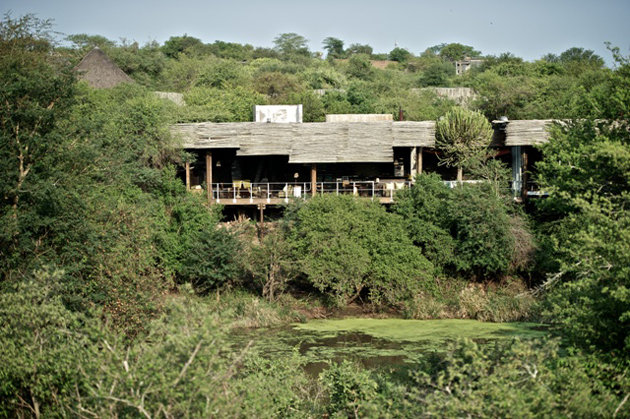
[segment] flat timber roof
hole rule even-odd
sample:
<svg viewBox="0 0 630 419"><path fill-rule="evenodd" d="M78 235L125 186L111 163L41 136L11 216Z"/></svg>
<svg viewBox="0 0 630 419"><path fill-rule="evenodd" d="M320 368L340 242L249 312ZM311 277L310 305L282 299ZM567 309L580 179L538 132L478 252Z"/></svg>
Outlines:
<svg viewBox="0 0 630 419"><path fill-rule="evenodd" d="M186 149L236 149L237 156L287 155L290 163L389 163L393 161L393 147L424 147L433 148L435 144L435 121L380 121L371 122L286 123L282 124L245 122L231 123L199 123L179 124L171 126L171 131L182 138L182 147ZM549 135L547 129L552 120L508 121L505 131L505 139L500 142L507 146L522 145L532 145L548 141ZM502 121L495 121L495 128Z"/></svg>

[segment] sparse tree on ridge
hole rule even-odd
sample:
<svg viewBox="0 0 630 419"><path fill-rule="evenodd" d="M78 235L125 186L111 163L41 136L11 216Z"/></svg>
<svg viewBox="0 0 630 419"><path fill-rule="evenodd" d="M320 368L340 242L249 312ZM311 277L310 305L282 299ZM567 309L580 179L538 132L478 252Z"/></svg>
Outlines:
<svg viewBox="0 0 630 419"><path fill-rule="evenodd" d="M369 55L371 56L373 52L373 48L369 45L365 44L353 43L346 50L346 54L348 55L363 54Z"/></svg>
<svg viewBox="0 0 630 419"><path fill-rule="evenodd" d="M327 37L323 42L324 47L327 51L327 57L332 58L345 58L346 55L344 49L344 42L340 39L332 37Z"/></svg>
<svg viewBox="0 0 630 419"><path fill-rule="evenodd" d="M311 54L307 44L308 40L302 36L295 33L281 33L274 39L275 49L281 53L285 58L296 55L309 56Z"/></svg>

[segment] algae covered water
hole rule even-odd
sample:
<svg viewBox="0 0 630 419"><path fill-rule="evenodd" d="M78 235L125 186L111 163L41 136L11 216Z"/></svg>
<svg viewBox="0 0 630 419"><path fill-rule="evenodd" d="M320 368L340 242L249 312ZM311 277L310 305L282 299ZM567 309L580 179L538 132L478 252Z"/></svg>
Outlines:
<svg viewBox="0 0 630 419"><path fill-rule="evenodd" d="M252 350L266 357L279 358L290 356L296 352L306 358L308 371L317 375L330 361L339 361L345 359L357 361L368 367L377 367L401 365L418 362L421 358L445 350L449 342L467 338L482 344L492 344L497 341L516 338L525 339L541 337L545 335L545 326L537 323L488 323L472 320L416 320L359 318L355 319L315 320L302 324L293 324L287 327L249 330L239 332L232 336L234 349L251 342Z"/></svg>

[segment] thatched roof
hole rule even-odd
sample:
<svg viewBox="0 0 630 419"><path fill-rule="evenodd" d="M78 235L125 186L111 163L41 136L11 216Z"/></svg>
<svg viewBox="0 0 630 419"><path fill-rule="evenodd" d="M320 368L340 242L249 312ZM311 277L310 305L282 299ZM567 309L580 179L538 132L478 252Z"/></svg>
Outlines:
<svg viewBox="0 0 630 419"><path fill-rule="evenodd" d="M505 146L514 146L533 145L547 142L550 136L549 129L554 120L513 120L505 123ZM502 121L492 121L496 126L503 123Z"/></svg>
<svg viewBox="0 0 630 419"><path fill-rule="evenodd" d="M188 149L236 149L239 156L287 155L291 163L380 162L393 162L393 147L424 147L431 148L435 146L435 121L407 121L403 122L379 121L371 122L286 123L282 124L245 122L241 123L202 123L180 124L171 126L171 131L183 139L182 147ZM533 145L548 141L549 135L547 130L552 120L517 120L508 122L494 121L495 131L491 146L499 146ZM505 124L505 130L499 128Z"/></svg>
<svg viewBox="0 0 630 419"><path fill-rule="evenodd" d="M290 163L381 162L393 162L393 148L410 146L433 147L435 139L434 122L430 121L418 122L398 122L384 121L363 123L349 122L273 124L263 123L209 123L179 124L171 127L173 132L181 136L183 140L183 147L187 149L207 149L236 148L238 156L281 155L288 155Z"/></svg>
<svg viewBox="0 0 630 419"><path fill-rule="evenodd" d="M79 79L87 81L93 88L109 88L114 87L121 83L133 83L134 81L115 64L109 58L104 52L97 47L91 50L74 69L79 75Z"/></svg>

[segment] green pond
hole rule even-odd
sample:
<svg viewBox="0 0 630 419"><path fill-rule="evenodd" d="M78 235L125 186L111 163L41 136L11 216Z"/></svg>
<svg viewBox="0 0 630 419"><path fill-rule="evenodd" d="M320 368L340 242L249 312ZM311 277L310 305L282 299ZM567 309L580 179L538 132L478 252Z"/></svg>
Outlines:
<svg viewBox="0 0 630 419"><path fill-rule="evenodd" d="M516 338L525 339L541 337L545 335L546 326L535 323L489 323L472 320L413 320L391 319L361 319L314 320L303 324L294 324L287 327L258 329L238 332L231 336L232 344L235 349L242 347L252 341L252 350L266 357L275 358L283 358L297 351L308 361L306 368L309 373L317 374L331 361L339 361L343 359L355 360L367 367L398 366L416 362L424 356L444 350L449 342L465 338L484 344L491 344L499 340Z"/></svg>

